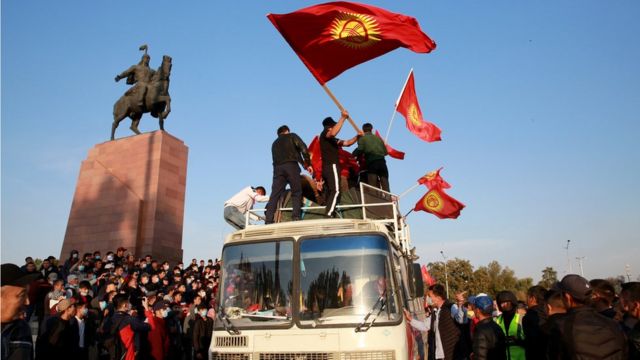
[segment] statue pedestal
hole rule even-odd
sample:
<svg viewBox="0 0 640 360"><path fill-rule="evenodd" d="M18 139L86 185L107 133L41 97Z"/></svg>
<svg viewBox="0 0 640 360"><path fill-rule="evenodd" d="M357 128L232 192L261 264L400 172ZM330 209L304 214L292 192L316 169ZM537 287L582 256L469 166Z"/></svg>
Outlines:
<svg viewBox="0 0 640 360"><path fill-rule="evenodd" d="M71 250L76 249L81 254L98 250L104 255L108 251L115 251L120 245L139 258L148 254L159 260L166 260L173 264L182 261L182 238L188 149L182 141L162 130L100 143L90 150L88 156L82 163L68 222L60 259L67 259Z"/></svg>

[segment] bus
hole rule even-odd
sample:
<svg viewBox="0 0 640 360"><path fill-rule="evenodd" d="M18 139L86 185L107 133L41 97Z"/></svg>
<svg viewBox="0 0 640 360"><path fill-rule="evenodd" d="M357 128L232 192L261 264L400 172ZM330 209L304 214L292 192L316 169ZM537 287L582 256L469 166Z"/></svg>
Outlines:
<svg viewBox="0 0 640 360"><path fill-rule="evenodd" d="M397 196L361 183L357 203L338 207L345 213L351 210L352 218L322 218L283 222L267 225L249 225L244 229L231 233L225 238L221 258L221 276L218 288L216 317L209 353L210 360L401 360L417 358L418 343L410 326L403 315L403 308L415 314L423 314L423 283L415 249L411 245L409 228L399 211ZM312 211L313 207L305 207L303 211Z"/></svg>

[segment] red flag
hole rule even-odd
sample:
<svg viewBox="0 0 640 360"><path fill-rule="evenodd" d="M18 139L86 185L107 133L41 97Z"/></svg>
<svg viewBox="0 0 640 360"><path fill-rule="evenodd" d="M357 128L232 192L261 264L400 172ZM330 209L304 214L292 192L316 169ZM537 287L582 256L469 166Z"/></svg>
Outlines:
<svg viewBox="0 0 640 360"><path fill-rule="evenodd" d="M385 141L385 146L387 150L389 156L396 159L403 160L405 156L405 153L401 151L397 150L393 148L387 143ZM378 130L376 130L376 136L382 139L382 138Z"/></svg>
<svg viewBox="0 0 640 360"><path fill-rule="evenodd" d="M399 47L404 47L419 53L427 53L435 49L436 45L421 29L415 18L390 12L384 9L369 5L347 2L332 2L304 8L288 14L268 14L267 16L314 76L322 85L352 67L382 55Z"/></svg>
<svg viewBox="0 0 640 360"><path fill-rule="evenodd" d="M450 196L448 196L442 189L435 188L428 191L416 204L413 211L418 211L420 210L431 213L442 219L450 218L454 219L459 217L461 210L466 206Z"/></svg>
<svg viewBox="0 0 640 360"><path fill-rule="evenodd" d="M355 174L357 175L360 171L360 167L357 160L355 156L354 156L349 152L341 148L339 151L339 164L341 169L341 173L340 175L350 179L351 174Z"/></svg>
<svg viewBox="0 0 640 360"><path fill-rule="evenodd" d="M435 279L431 276L426 266L427 265L422 265L421 270L422 275L423 283L429 286L433 285L436 283Z"/></svg>
<svg viewBox="0 0 640 360"><path fill-rule="evenodd" d="M441 189L446 189L451 188L451 185L447 182L440 176L440 172L443 168L442 167L434 171L429 172L419 179L418 178L418 183L426 186L427 188L432 189L436 188Z"/></svg>
<svg viewBox="0 0 640 360"><path fill-rule="evenodd" d="M406 125L409 130L421 139L428 142L441 141L441 131L435 124L425 121L423 118L418 101L415 89L413 72L412 70L401 95L396 108L406 119Z"/></svg>
<svg viewBox="0 0 640 360"><path fill-rule="evenodd" d="M319 140L318 136L315 136L310 144L309 143L308 149L310 156L311 164L313 168L314 172L314 179L318 180L322 179L322 159L320 147Z"/></svg>

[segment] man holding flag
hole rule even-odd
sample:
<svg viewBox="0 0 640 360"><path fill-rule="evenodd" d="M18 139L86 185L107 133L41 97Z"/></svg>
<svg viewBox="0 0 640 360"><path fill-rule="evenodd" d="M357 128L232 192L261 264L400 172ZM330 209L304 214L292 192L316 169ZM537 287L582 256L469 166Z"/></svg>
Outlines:
<svg viewBox="0 0 640 360"><path fill-rule="evenodd" d="M362 134L360 130L356 136L348 140L339 140L337 136L349 114L346 110L342 110L340 119L337 123L330 117L325 118L322 123L323 127L323 131L320 135L319 140L322 162L322 176L326 189L324 190L325 196L326 209L325 214L330 217L334 216L335 206L339 203L340 195L339 189L340 179L340 173L339 152L341 147L346 146L350 146L355 143Z"/></svg>
<svg viewBox="0 0 640 360"><path fill-rule="evenodd" d="M378 187L385 191L389 192L388 170L385 159L385 156L388 154L387 149L382 139L372 133L373 127L371 123L365 123L362 128L364 135L358 141L358 147L353 153L354 156L364 155L367 173L367 183L372 186Z"/></svg>

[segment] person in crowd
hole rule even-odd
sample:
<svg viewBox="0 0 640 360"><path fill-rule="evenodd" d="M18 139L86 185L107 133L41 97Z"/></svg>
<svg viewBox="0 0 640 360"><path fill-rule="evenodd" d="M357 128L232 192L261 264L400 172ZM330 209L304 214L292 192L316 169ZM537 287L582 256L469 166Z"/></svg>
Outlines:
<svg viewBox="0 0 640 360"><path fill-rule="evenodd" d="M334 216L336 207L340 201L340 194L339 189L341 169L340 170L339 155L340 147L347 147L353 145L363 133L360 130L357 135L348 140L341 140L336 137L342 128L345 120L350 116L346 110L342 110L340 119L337 123L330 117L325 118L322 122L323 130L319 137L320 150L322 159L322 178L324 182L325 204L326 207L325 214L330 217Z"/></svg>
<svg viewBox="0 0 640 360"><path fill-rule="evenodd" d="M460 338L461 332L458 325L464 321L463 315L458 315L451 312L452 304L446 298L446 294L444 286L440 284L434 284L429 287L428 293L426 298L429 305L433 307L429 316L423 321L412 319L409 313L405 309L405 314L410 320L410 325L414 328L423 332L428 331L428 347L429 351L428 360L448 359L460 359L465 357L466 355L462 353Z"/></svg>
<svg viewBox="0 0 640 360"><path fill-rule="evenodd" d="M354 151L352 155L356 156L363 155L365 160L367 175L367 183L372 186L377 187L385 191L390 191L388 178L389 178L388 168L386 164L385 157L388 153L383 140L372 133L373 127L371 123L365 123L362 127L364 135L357 140L358 146Z"/></svg>
<svg viewBox="0 0 640 360"><path fill-rule="evenodd" d="M569 358L580 359L627 359L627 345L623 331L616 322L600 314L592 307L588 305L591 297L591 288L587 279L575 274L568 274L558 283L558 289L562 294L563 301L567 310L566 315L558 319L550 335L550 347L549 356L554 359L565 359Z"/></svg>
<svg viewBox="0 0 640 360"><path fill-rule="evenodd" d="M507 345L507 359L512 360L521 360L525 359L524 339L524 333L522 327L522 317L516 311L518 301L514 293L510 291L500 291L495 298L501 313L495 320L502 330L506 337Z"/></svg>
<svg viewBox="0 0 640 360"><path fill-rule="evenodd" d="M107 346L111 358L119 359L126 354L126 360L134 359L137 352L144 347L138 342L134 341L135 335L140 339L146 339L146 335L151 329L150 325L142 321L137 317L131 315L132 307L129 297L125 294L117 294L113 300L114 306L116 311L112 316L108 318L108 323L104 326L111 340ZM143 299L143 305L146 305L146 299Z"/></svg>
<svg viewBox="0 0 640 360"><path fill-rule="evenodd" d="M291 189L292 213L292 220L299 220L301 215L302 193L300 178L300 170L298 163L303 164L304 168L313 174L313 169L310 162L310 158L307 146L296 133L291 133L288 126L284 125L277 129L278 138L272 143L273 177L271 195L266 206L265 223L269 224L273 223L278 201L284 194L287 183Z"/></svg>
<svg viewBox="0 0 640 360"><path fill-rule="evenodd" d="M2 341L1 350L2 359L33 359L33 346L30 326L25 320L19 318L20 311L28 302L27 294L28 290L28 285L38 277L38 274L27 274L14 264L7 263L0 265L1 284L0 291L0 319L2 332L1 337Z"/></svg>
<svg viewBox="0 0 640 360"><path fill-rule="evenodd" d="M539 285L530 287L527 291L527 310L522 320L522 328L524 335L525 357L528 359L541 359L545 357L546 342L546 338L541 331L546 321L547 317L544 300L548 290Z"/></svg>
<svg viewBox="0 0 640 360"><path fill-rule="evenodd" d="M63 299L56 305L57 311L57 315L50 318L46 322L44 331L38 336L36 344L36 359L63 359L72 354L78 353L78 348L77 335L71 325L71 319L75 316L77 311L74 299Z"/></svg>
<svg viewBox="0 0 640 360"><path fill-rule="evenodd" d="M622 320L622 327L626 334L628 341L628 349L629 359L640 360L640 282L630 282L624 284L620 296L622 309L624 313L624 316Z"/></svg>
<svg viewBox="0 0 640 360"><path fill-rule="evenodd" d="M151 358L155 360L165 360L169 349L169 339L165 322L164 320L167 316L169 311L169 307L167 302L163 300L159 300L152 305L148 305L145 310L145 314L147 321L151 328L148 334L148 339L151 350Z"/></svg>
<svg viewBox="0 0 640 360"><path fill-rule="evenodd" d="M210 343L213 330L213 319L207 316L208 310L206 304L201 304L196 307L196 317L193 326L193 335L192 342L195 359L207 359L207 350Z"/></svg>
<svg viewBox="0 0 640 360"><path fill-rule="evenodd" d="M247 186L224 203L224 217L225 221L238 230L245 228L245 217L247 212L251 210L256 202L268 202L269 198L264 187L260 186L255 187ZM254 214L250 217L254 220L261 218ZM204 267L204 262L202 262L202 267Z"/></svg>
<svg viewBox="0 0 640 360"><path fill-rule="evenodd" d="M488 296L484 295L482 296L476 296L473 300L474 313L478 321L474 329L473 342L472 348L474 360L507 360L506 340L505 335L499 325L493 321L492 315L493 311L493 300Z"/></svg>
<svg viewBox="0 0 640 360"><path fill-rule="evenodd" d="M77 344L76 351L72 354L72 358L80 360L97 359L97 331L96 320L89 310L91 304L85 300L87 299L80 296L75 299L76 311L75 316L70 319L70 325L74 336L74 340Z"/></svg>
<svg viewBox="0 0 640 360"><path fill-rule="evenodd" d="M599 313L613 320L617 313L616 312L613 306L616 296L615 289L609 281L602 279L593 279L588 282L592 291L590 304Z"/></svg>

